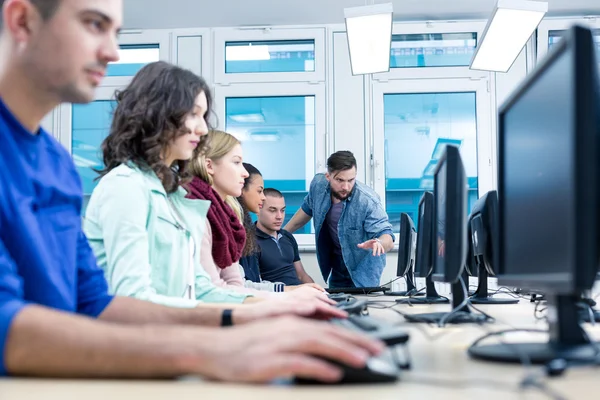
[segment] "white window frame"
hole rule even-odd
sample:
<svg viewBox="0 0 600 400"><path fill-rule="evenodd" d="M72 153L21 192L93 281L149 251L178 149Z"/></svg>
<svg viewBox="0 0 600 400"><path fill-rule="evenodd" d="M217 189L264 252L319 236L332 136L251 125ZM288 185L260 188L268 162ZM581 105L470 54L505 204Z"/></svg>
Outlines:
<svg viewBox="0 0 600 400"><path fill-rule="evenodd" d="M171 62L177 65L179 65L178 55L179 57L178 39L182 37L200 37L202 48L201 47L200 63L201 69L200 74L207 82L210 81L212 63L210 62L211 58L211 30L207 28L184 28L182 29L175 29L171 30ZM193 71L194 73L198 73L198 71Z"/></svg>
<svg viewBox="0 0 600 400"><path fill-rule="evenodd" d="M390 68L389 72L378 73L373 75L373 79L383 81L398 79L450 78L462 77L475 78L489 77L489 72L470 70L468 65L455 67L431 67L397 68ZM466 33L477 33L477 45L481 41L486 22L485 21L451 22L404 23L395 23L393 26L393 35L404 34Z"/></svg>
<svg viewBox="0 0 600 400"><path fill-rule="evenodd" d="M600 29L600 17L586 17L582 18L567 18L545 19L539 24L537 32L537 59L538 61L542 59L548 51L549 32L556 30L567 30L574 24L579 24L590 28L591 29Z"/></svg>
<svg viewBox="0 0 600 400"><path fill-rule="evenodd" d="M326 28L268 28L226 28L214 29L214 44L213 48L214 66L214 82L218 84L247 83L282 82L324 82L326 73L326 52L325 46ZM277 41L280 40L314 40L315 46L315 72L284 72L262 73L225 73L225 49L226 42L239 41Z"/></svg>
<svg viewBox="0 0 600 400"><path fill-rule="evenodd" d="M228 86L216 86L214 92L215 113L223 129L225 128L226 112L225 102L227 98L244 97L268 97L309 96L315 96L315 123L314 154L306 153L306 165L313 164L315 173L325 172L326 158L326 138L327 121L326 108L327 104L325 84L289 83L269 83L258 86L254 84L239 84ZM294 234L299 246L302 250L315 250L315 234ZM307 176L307 192L309 184L313 177Z"/></svg>
<svg viewBox="0 0 600 400"><path fill-rule="evenodd" d="M493 105L488 79L473 79L463 78L461 79L422 79L395 81L386 83L374 82L373 87L373 108L374 154L374 189L381 197L383 204L386 204L385 188L384 117L384 94L436 93L476 92L477 153L478 192L479 196L494 188L495 183L493 177L497 171L492 162L492 152L496 134L492 124L492 109Z"/></svg>

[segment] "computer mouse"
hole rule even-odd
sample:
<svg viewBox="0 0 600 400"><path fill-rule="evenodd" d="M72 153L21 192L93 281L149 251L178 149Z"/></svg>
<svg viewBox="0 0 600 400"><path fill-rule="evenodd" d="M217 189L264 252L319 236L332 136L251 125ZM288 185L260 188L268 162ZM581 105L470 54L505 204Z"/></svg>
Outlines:
<svg viewBox="0 0 600 400"><path fill-rule="evenodd" d="M322 382L314 379L298 378L294 380L296 384L309 385L363 384L384 383L390 383L398 380L400 371L392 362L383 359L379 357L371 357L367 362L365 366L361 368L352 367L335 361L328 360L326 361L341 368L343 372L341 380L337 382Z"/></svg>

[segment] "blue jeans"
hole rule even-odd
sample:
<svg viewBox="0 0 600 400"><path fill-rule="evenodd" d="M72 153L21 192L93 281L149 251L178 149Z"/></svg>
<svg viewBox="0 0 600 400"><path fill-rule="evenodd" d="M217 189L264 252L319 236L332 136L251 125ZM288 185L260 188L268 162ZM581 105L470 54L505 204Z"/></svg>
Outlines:
<svg viewBox="0 0 600 400"><path fill-rule="evenodd" d="M337 255L332 252L330 259L332 268L331 273L329 279L329 287L332 288L351 287L355 287L354 283L350 276L350 275L341 255Z"/></svg>

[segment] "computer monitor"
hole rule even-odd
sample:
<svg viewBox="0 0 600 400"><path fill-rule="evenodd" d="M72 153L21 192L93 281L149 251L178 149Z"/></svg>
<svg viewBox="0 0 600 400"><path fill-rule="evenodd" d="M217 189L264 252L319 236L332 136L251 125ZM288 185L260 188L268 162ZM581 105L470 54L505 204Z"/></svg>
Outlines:
<svg viewBox="0 0 600 400"><path fill-rule="evenodd" d="M600 241L598 212L600 109L598 92L597 69L591 30L576 26L568 30L563 38L550 52L509 99L499 112L499 260L498 277L501 284L543 290L553 317L549 319L550 342L473 346L468 350L471 356L481 359L509 362L520 362L524 358L533 363L546 363L557 358L579 362L588 362L597 359L597 351L580 325L576 304L582 293L592 288L598 267Z"/></svg>
<svg viewBox="0 0 600 400"><path fill-rule="evenodd" d="M438 294L431 278L433 247L433 194L430 192L424 192L420 200L418 210L418 228L416 244L414 273L415 277L425 278L426 282L426 290L425 297L415 298L410 299L411 304L418 304L447 303L450 301L445 297L443 297ZM399 301L405 301L400 298Z"/></svg>
<svg viewBox="0 0 600 400"><path fill-rule="evenodd" d="M435 242L434 246L436 250L433 257L433 280L439 282L454 283L459 280L464 269L467 251L466 223L467 213L467 182L464 168L458 147L449 145L437 166L434 175L434 222Z"/></svg>
<svg viewBox="0 0 600 400"><path fill-rule="evenodd" d="M412 218L406 213L401 213L400 220L398 248L397 277L405 277L407 284L407 290L395 292L387 291L385 294L389 296L413 296L417 295L417 292L414 279L414 270L416 251L417 233Z"/></svg>
<svg viewBox="0 0 600 400"><path fill-rule="evenodd" d="M434 175L433 214L432 229L433 243L432 247L433 253L432 280L437 281L452 283L452 313L442 313L415 314L404 317L411 322L419 322L438 323L442 321L453 323L485 322L485 317L472 314L469 309L466 294L466 287L464 281L461 282L466 256L466 233L467 191L465 170L457 147L448 145L438 163Z"/></svg>
<svg viewBox="0 0 600 400"><path fill-rule="evenodd" d="M518 303L519 299L514 299L490 297L488 293L488 277L496 275L498 252L498 200L497 191L493 190L483 195L473 206L469 219L468 228L470 243L467 261L472 261L474 265L470 269L476 269L478 280L478 287L476 292L470 298L472 304L513 304Z"/></svg>

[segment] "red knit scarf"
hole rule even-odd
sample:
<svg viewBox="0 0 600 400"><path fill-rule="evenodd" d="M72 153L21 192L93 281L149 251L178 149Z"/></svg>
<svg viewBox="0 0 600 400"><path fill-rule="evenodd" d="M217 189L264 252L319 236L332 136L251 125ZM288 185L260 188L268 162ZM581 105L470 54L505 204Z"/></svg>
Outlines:
<svg viewBox="0 0 600 400"><path fill-rule="evenodd" d="M245 244L246 236L245 230L234 210L222 200L219 194L206 182L198 177L194 177L187 187L188 191L186 198L208 200L212 203L209 208L207 217L212 229L212 256L217 266L224 269L240 259Z"/></svg>

